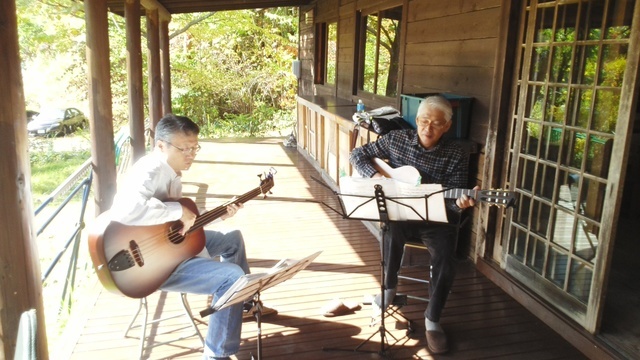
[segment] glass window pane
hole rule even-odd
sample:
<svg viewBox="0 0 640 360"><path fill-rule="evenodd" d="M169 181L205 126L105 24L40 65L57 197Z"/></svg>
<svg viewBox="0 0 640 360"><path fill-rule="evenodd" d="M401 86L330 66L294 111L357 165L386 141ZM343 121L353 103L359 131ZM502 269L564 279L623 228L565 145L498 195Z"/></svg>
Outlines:
<svg viewBox="0 0 640 360"><path fill-rule="evenodd" d="M551 210L550 206L540 201L534 200L533 202L531 219L532 219L530 227L532 232L534 232L542 237L547 238L550 220L550 214Z"/></svg>
<svg viewBox="0 0 640 360"><path fill-rule="evenodd" d="M571 74L572 46L567 45L565 46L557 46L553 48L553 57L551 67L551 72L550 81L556 83L568 83Z"/></svg>
<svg viewBox="0 0 640 360"><path fill-rule="evenodd" d="M380 36L379 40L380 44L378 65L379 71L377 89L378 94L391 97L395 97L397 93L397 80L400 44L399 45L400 36L400 23L402 15L402 7L398 7L387 10L381 12Z"/></svg>
<svg viewBox="0 0 640 360"><path fill-rule="evenodd" d="M547 96L547 100L545 116L545 121L554 123L563 124L566 110L568 91L568 87L549 87Z"/></svg>
<svg viewBox="0 0 640 360"><path fill-rule="evenodd" d="M591 128L594 130L611 134L615 133L615 129L617 124L618 111L620 98L620 92L617 90L597 90L596 95L592 124Z"/></svg>
<svg viewBox="0 0 640 360"><path fill-rule="evenodd" d="M326 47L327 51L326 62L326 83L331 84L336 84L337 49L337 23L328 23L327 26L327 42Z"/></svg>
<svg viewBox="0 0 640 360"><path fill-rule="evenodd" d="M553 239L553 243L557 245L568 252L570 251L573 240L573 235L575 227L576 218L572 210L568 212L561 209L558 209L555 213Z"/></svg>
<svg viewBox="0 0 640 360"><path fill-rule="evenodd" d="M545 87L534 84L530 84L528 87L528 94L525 112L524 115L527 118L537 120L543 120L543 104L545 96Z"/></svg>
<svg viewBox="0 0 640 360"><path fill-rule="evenodd" d="M567 255L556 250L551 248L549 253L549 257L546 268L546 278L550 280L560 288L564 288L564 283L566 278L568 265L568 257Z"/></svg>
<svg viewBox="0 0 640 360"><path fill-rule="evenodd" d="M606 189L606 183L584 178L579 201L579 213L584 216L596 222L600 223L603 210L605 189Z"/></svg>
<svg viewBox="0 0 640 360"><path fill-rule="evenodd" d="M512 247L510 253L514 255L519 261L523 261L525 253L526 239L527 238L526 233L517 228L513 228L511 234L511 239L510 243Z"/></svg>
<svg viewBox="0 0 640 360"><path fill-rule="evenodd" d="M575 204L578 198L578 191L581 179L580 175L578 173L574 173L564 170L559 170L559 185L557 188L557 193L556 204L561 207L571 211L575 211Z"/></svg>
<svg viewBox="0 0 640 360"><path fill-rule="evenodd" d="M528 258L527 265L539 274L542 274L543 266L545 258L546 248L546 244L542 241L533 237L531 237L528 244L527 251L527 256Z"/></svg>
<svg viewBox="0 0 640 360"><path fill-rule="evenodd" d="M363 90L369 92L374 93L375 91L376 61L377 37L378 21L377 14L366 16L364 23L366 24L364 30L366 34L364 49L364 58L363 81Z"/></svg>
<svg viewBox="0 0 640 360"><path fill-rule="evenodd" d="M535 194L538 196L551 201L554 191L554 187L556 171L556 167L542 164L538 164L538 170L537 175L535 181L536 185Z"/></svg>
<svg viewBox="0 0 640 360"><path fill-rule="evenodd" d="M534 47L532 51L530 65L530 74L529 81L540 82L545 81L547 77L547 70L549 59L549 51L550 51L548 46L541 46L537 47Z"/></svg>
<svg viewBox="0 0 640 360"><path fill-rule="evenodd" d="M546 7L544 8L538 8L537 11L535 31L535 37L534 42L541 43L549 42L553 39L552 29L554 17L554 7Z"/></svg>
<svg viewBox="0 0 640 360"><path fill-rule="evenodd" d="M521 134L523 135L522 144L522 152L530 155L537 156L539 143L539 140L541 136L541 126L539 122L535 122L525 121L525 131Z"/></svg>
<svg viewBox="0 0 640 360"><path fill-rule="evenodd" d="M515 209L514 219L520 224L528 228L529 220L529 214L531 203L531 198L528 196L523 194L518 201L518 205Z"/></svg>
<svg viewBox="0 0 640 360"><path fill-rule="evenodd" d="M610 7L607 12L607 16L605 26L605 39L629 39L631 35L631 26L632 18L630 9L634 8L636 1L634 0L618 0L609 2Z"/></svg>
<svg viewBox="0 0 640 360"><path fill-rule="evenodd" d="M582 128L586 130L588 128L589 120L591 113L592 96L593 92L591 89L577 88L572 88L567 107L570 109L570 113L566 120L566 124L569 126Z"/></svg>
<svg viewBox="0 0 640 360"><path fill-rule="evenodd" d="M571 262L571 271L567 291L583 303L587 304L591 287L593 271L587 263L573 259Z"/></svg>
<svg viewBox="0 0 640 360"><path fill-rule="evenodd" d="M582 168L583 152L584 154L586 134L582 132L577 132L566 129L565 134L563 145L563 154L561 158L561 162L563 165L571 167L579 170Z"/></svg>
<svg viewBox="0 0 640 360"><path fill-rule="evenodd" d="M592 264L593 264L597 251L599 242L598 239L598 234L600 227L593 222L582 219L578 221L578 227L576 230L576 237L574 247L574 253L582 259Z"/></svg>
<svg viewBox="0 0 640 360"><path fill-rule="evenodd" d="M531 193L533 192L533 185L535 166L535 162L527 159L521 159L519 169L520 173L519 180L517 186L519 188L527 191Z"/></svg>
<svg viewBox="0 0 640 360"><path fill-rule="evenodd" d="M543 126L543 133L541 147L541 151L540 158L554 162L558 160L559 147L562 137L562 128L556 127L547 126Z"/></svg>
<svg viewBox="0 0 640 360"><path fill-rule="evenodd" d="M614 44L610 45L606 45L602 47L602 63L600 67L599 79L598 84L603 86L612 87L622 87L622 82L626 65L626 61L628 49L628 45L624 44Z"/></svg>
<svg viewBox="0 0 640 360"><path fill-rule="evenodd" d="M585 152L587 155L585 171L591 174L599 177L605 179L608 177L608 173L611 157L613 145L613 138L605 138L593 135L591 135L587 143L587 151Z"/></svg>

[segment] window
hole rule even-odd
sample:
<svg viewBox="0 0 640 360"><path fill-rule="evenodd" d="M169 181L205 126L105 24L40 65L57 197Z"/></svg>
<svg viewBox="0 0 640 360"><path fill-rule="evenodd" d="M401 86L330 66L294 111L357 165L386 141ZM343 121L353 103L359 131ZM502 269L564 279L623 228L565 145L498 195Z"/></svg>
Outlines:
<svg viewBox="0 0 640 360"><path fill-rule="evenodd" d="M364 15L360 18L359 35L360 47L359 45L358 89L373 94L389 97L397 97L399 52L400 48L400 37L402 13L402 6Z"/></svg>
<svg viewBox="0 0 640 360"><path fill-rule="evenodd" d="M315 84L336 84L337 53L337 22L331 23L320 23L316 25L316 45Z"/></svg>

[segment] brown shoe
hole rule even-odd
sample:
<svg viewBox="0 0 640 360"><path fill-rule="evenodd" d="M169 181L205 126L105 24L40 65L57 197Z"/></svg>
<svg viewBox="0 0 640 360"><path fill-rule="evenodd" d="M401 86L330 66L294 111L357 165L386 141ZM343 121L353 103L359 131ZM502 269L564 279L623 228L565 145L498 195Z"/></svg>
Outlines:
<svg viewBox="0 0 640 360"><path fill-rule="evenodd" d="M426 331L426 336L428 348L432 354L440 354L448 352L449 350L446 334L440 331Z"/></svg>

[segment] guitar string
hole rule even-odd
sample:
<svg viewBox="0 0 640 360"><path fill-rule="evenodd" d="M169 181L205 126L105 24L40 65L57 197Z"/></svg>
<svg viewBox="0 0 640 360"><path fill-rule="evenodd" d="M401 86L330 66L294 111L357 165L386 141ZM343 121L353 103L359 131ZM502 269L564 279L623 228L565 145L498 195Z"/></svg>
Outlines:
<svg viewBox="0 0 640 360"><path fill-rule="evenodd" d="M145 257L151 255L165 246L164 242L158 240L168 239L172 244L179 243L185 240L184 238L194 231L204 226L208 223L223 215L227 212L227 206L231 203L226 203L216 208L206 212L197 217L193 225L184 236L179 233L181 228L174 229L170 227L168 231L161 231L146 238L137 240L136 242L138 250L142 255L143 262ZM260 186L241 196L232 203L243 203L253 198L270 190L273 185L268 183L266 187L264 181Z"/></svg>

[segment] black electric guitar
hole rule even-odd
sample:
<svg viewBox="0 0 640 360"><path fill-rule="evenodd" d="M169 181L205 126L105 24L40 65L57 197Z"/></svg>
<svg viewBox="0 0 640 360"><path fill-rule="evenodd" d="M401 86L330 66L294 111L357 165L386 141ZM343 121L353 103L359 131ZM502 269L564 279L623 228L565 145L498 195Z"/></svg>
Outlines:
<svg viewBox="0 0 640 360"><path fill-rule="evenodd" d="M461 197L462 195L466 195L478 201L497 206L506 207L514 207L516 203L515 193L503 190L487 190L457 189L449 189L443 192L444 198L451 199L456 199ZM388 178L414 185L420 184L420 175L417 169L411 166L402 166L394 169L383 160L378 158L373 158L372 161L374 166L379 173Z"/></svg>

